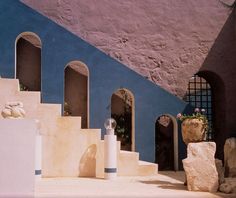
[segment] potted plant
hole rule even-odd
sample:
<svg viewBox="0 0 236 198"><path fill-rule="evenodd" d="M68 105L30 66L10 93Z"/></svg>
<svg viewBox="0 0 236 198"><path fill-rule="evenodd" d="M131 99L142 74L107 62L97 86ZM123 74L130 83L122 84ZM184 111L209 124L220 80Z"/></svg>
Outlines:
<svg viewBox="0 0 236 198"><path fill-rule="evenodd" d="M199 108L195 108L195 110L193 114L191 115L182 115L180 112L177 116L177 118L181 121L182 121L181 127L182 129L182 133L183 141L184 141L186 145L191 142L200 142L206 139L206 133L208 129L208 121L206 115L204 115L205 111L205 109L201 109L201 112Z"/></svg>

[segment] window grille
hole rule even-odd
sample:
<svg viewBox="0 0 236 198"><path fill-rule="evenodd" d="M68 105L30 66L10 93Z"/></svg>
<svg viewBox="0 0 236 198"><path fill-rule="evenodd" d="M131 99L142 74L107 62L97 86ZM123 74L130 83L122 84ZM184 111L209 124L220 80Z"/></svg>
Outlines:
<svg viewBox="0 0 236 198"><path fill-rule="evenodd" d="M197 108L201 109L205 109L205 115L207 116L209 127L207 134L207 140L212 140L214 134L212 128L213 130L212 111L212 93L210 85L204 78L197 76L199 75L194 75L190 80L188 85L188 89L184 98L184 100L194 107Z"/></svg>

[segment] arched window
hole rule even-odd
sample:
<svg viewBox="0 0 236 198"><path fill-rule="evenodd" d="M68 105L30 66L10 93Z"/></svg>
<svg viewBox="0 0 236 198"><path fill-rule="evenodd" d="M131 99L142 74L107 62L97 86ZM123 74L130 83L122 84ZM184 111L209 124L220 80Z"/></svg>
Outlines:
<svg viewBox="0 0 236 198"><path fill-rule="evenodd" d="M207 136L207 137L208 140L212 140L214 136L213 131L213 124L212 105L212 92L210 84L202 77L197 76L199 75L195 75L189 80L188 87L188 88L184 98L184 100L194 107L196 108L205 109L205 113L207 117L209 125L209 130Z"/></svg>
<svg viewBox="0 0 236 198"><path fill-rule="evenodd" d="M168 114L164 114L157 118L155 125L155 163L158 163L158 166L159 170L173 170L177 171L178 169L178 127L176 119L172 116Z"/></svg>
<svg viewBox="0 0 236 198"><path fill-rule="evenodd" d="M16 70L15 76L18 80L19 78L20 86L21 90L36 91L41 91L41 50L42 46L40 38L34 33L30 32L24 32L17 37L16 42L16 59L15 72Z"/></svg>
<svg viewBox="0 0 236 198"><path fill-rule="evenodd" d="M135 151L135 139L134 110L134 97L132 93L129 90L122 88L113 93L111 99L111 117L115 119L117 123L117 128L116 126L115 132L119 141L121 141L121 148L122 150Z"/></svg>
<svg viewBox="0 0 236 198"><path fill-rule="evenodd" d="M89 72L87 66L83 63L79 61L73 61L69 63L68 63L64 71L64 115L67 116L81 116L81 124L82 128L88 128L89 126L89 118L88 114L89 110L89 93L88 89L89 85L88 84Z"/></svg>

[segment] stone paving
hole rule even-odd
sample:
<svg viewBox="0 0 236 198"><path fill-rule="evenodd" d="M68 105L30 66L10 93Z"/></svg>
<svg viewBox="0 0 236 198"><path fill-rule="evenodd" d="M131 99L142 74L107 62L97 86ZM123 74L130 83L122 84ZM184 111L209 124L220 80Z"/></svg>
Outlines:
<svg viewBox="0 0 236 198"><path fill-rule="evenodd" d="M48 178L42 179L36 182L36 197L39 198L78 198L76 197L90 198L94 197L109 198L127 197L134 198L164 197L197 198L235 198L236 194L211 193L205 192L189 192L184 184L185 177L183 171L176 172L161 171L158 175L146 177L117 177L117 179L109 181L107 180L95 178Z"/></svg>

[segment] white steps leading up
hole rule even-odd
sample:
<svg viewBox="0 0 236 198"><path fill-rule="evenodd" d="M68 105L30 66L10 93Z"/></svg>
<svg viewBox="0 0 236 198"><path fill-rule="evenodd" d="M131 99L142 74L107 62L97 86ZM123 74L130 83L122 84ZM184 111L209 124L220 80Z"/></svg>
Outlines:
<svg viewBox="0 0 236 198"><path fill-rule="evenodd" d="M101 129L81 129L81 117L61 116L61 104L51 104L41 103L41 97L40 92L20 91L19 86L19 81L16 79L8 79L0 78L0 107L2 110L7 102L19 101L23 103L26 114L26 118L37 119L40 121L42 138L43 138L42 158L42 173L44 177L76 177L80 176L99 177L104 177L104 142L101 138ZM139 161L139 153L120 150L120 142L117 140L118 175L123 176L144 176L157 174L157 164ZM0 114L0 119L3 119L1 115Z"/></svg>

